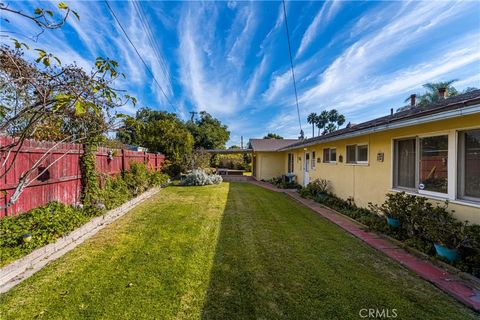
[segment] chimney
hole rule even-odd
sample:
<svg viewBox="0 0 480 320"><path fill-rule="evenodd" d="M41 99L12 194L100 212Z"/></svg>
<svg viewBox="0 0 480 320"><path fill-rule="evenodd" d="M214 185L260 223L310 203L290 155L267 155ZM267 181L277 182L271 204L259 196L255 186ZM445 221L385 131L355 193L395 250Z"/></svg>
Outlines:
<svg viewBox="0 0 480 320"><path fill-rule="evenodd" d="M410 103L411 107L415 107L416 105L416 94L411 94L410 97Z"/></svg>
<svg viewBox="0 0 480 320"><path fill-rule="evenodd" d="M438 96L440 100L443 99L445 99L446 93L446 88L439 88L438 91Z"/></svg>
<svg viewBox="0 0 480 320"><path fill-rule="evenodd" d="M393 116L394 112L394 110L392 107L390 110L390 116Z"/></svg>

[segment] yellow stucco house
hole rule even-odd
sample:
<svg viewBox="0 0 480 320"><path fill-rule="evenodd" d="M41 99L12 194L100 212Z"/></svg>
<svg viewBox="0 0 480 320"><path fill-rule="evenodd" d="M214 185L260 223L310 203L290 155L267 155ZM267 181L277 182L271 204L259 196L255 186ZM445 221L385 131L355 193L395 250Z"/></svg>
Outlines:
<svg viewBox="0 0 480 320"><path fill-rule="evenodd" d="M457 218L480 224L480 89L451 98L441 99L437 103L422 107L416 106L412 96L412 107L408 110L347 127L328 134L303 140L252 139L254 177L259 180L290 174L294 174L299 184L304 185L315 179L322 178L330 181L332 192L345 199L352 197L357 205L366 207L368 202L383 203L386 193L402 191L426 197L433 200L448 200L450 209L454 210Z"/></svg>

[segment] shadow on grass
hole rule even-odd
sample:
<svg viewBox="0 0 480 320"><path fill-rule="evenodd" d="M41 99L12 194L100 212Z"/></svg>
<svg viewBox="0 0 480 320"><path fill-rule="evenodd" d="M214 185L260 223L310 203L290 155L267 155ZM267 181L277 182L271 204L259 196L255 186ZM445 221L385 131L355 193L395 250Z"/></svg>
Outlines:
<svg viewBox="0 0 480 320"><path fill-rule="evenodd" d="M311 211L298 205L285 195L276 193L245 183L230 183L226 206L222 217L209 284L202 311L202 319L360 319L359 312L362 308L384 310L392 315L395 308L399 319L473 319L473 314L426 282L418 278L334 225L319 217Z"/></svg>

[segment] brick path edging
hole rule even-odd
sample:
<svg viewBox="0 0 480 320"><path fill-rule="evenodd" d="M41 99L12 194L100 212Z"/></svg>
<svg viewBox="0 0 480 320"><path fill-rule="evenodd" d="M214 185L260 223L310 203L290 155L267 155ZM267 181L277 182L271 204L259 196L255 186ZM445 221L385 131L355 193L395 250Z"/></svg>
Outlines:
<svg viewBox="0 0 480 320"><path fill-rule="evenodd" d="M456 275L437 266L426 260L421 259L408 252L391 241L375 233L363 230L360 225L341 215L331 210L326 208L313 200L302 198L296 191L279 189L268 183L257 181L248 181L251 183L269 190L286 194L294 200L332 222L364 242L415 273L422 278L428 281L460 302L478 312L480 312L480 290L473 285L460 278Z"/></svg>
<svg viewBox="0 0 480 320"><path fill-rule="evenodd" d="M1 268L0 269L0 293L5 293L18 284L40 270L50 262L59 258L85 241L102 229L124 215L137 205L159 192L160 188L153 188L149 190L116 208L106 212L103 216L96 217L67 235L56 240L55 242L35 250L26 256L19 259Z"/></svg>

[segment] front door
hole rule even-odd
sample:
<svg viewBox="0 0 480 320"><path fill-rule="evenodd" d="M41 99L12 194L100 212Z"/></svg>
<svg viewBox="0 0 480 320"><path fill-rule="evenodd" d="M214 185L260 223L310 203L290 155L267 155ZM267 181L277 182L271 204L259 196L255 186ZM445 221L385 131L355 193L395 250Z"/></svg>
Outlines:
<svg viewBox="0 0 480 320"><path fill-rule="evenodd" d="M310 159L310 155L307 151L304 156L304 177L303 182L304 186L307 186L309 182L309 169Z"/></svg>

